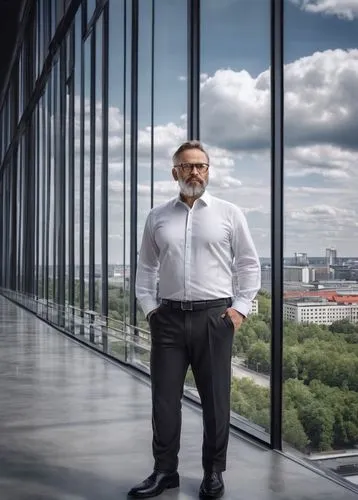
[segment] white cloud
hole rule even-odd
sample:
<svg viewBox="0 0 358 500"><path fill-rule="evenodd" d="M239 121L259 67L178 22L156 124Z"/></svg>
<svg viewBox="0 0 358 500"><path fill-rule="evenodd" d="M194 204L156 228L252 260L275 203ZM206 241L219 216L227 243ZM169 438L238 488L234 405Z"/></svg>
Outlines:
<svg viewBox="0 0 358 500"><path fill-rule="evenodd" d="M357 0L291 0L291 2L300 7L302 10L313 13L318 13L328 15L334 15L342 19L351 21L355 19L358 15L358 4Z"/></svg>
<svg viewBox="0 0 358 500"><path fill-rule="evenodd" d="M305 146L286 149L285 163L286 167L286 172L288 177L302 177L313 174L317 174L327 178L344 181L352 175L354 175L355 165L358 159L358 152L352 151L331 145L327 144L316 144L318 145Z"/></svg>
<svg viewBox="0 0 358 500"><path fill-rule="evenodd" d="M358 214L354 210L348 209L344 209L327 205L317 205L304 208L300 211L294 211L289 214L293 220L310 221L316 223L319 221L325 221L329 220L336 219L343 221L348 219L354 223Z"/></svg>
<svg viewBox="0 0 358 500"><path fill-rule="evenodd" d="M318 144L326 144L344 148L356 148L357 144L354 126L358 117L358 49L344 50L337 49L318 52L285 65L285 140L288 147ZM268 70L253 78L246 70L238 71L227 69L218 71L212 76L207 78L201 85L201 102L202 134L206 142L229 150L246 151L269 148L270 144L271 109L270 74Z"/></svg>
<svg viewBox="0 0 358 500"><path fill-rule="evenodd" d="M153 131L154 135L155 155L157 159L164 159L169 161L175 150L181 142L185 141L186 137L186 131L184 128L173 123L167 123L169 124L155 126ZM151 127L147 127L144 129L138 131L138 155L144 160L149 161L151 146Z"/></svg>
<svg viewBox="0 0 358 500"><path fill-rule="evenodd" d="M256 81L245 71L236 72L230 69L224 70L220 69L212 76L205 79L201 84L201 108L202 134L206 142L228 150L253 149L260 147L268 147L269 143L270 109L270 92L269 87L260 89L256 87Z"/></svg>

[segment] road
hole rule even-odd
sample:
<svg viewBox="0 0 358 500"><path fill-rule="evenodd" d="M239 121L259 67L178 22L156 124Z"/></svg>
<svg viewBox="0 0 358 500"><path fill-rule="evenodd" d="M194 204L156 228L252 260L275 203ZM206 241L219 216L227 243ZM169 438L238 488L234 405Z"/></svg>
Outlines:
<svg viewBox="0 0 358 500"><path fill-rule="evenodd" d="M270 377L256 372L247 368L236 363L232 363L232 372L233 376L239 379L242 378L250 378L258 385L269 388L270 386Z"/></svg>

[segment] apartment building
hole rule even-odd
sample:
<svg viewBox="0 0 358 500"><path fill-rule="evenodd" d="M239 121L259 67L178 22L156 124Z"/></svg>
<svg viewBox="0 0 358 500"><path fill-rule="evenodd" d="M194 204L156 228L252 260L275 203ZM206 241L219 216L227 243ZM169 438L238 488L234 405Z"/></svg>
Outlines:
<svg viewBox="0 0 358 500"><path fill-rule="evenodd" d="M333 302L323 298L318 298L308 297L306 298L290 299L285 302L283 308L283 315L285 320L292 321L298 323L312 323L329 325L336 321L346 319L353 323L358 323L358 302L354 301L348 302L350 301L342 302L344 301Z"/></svg>

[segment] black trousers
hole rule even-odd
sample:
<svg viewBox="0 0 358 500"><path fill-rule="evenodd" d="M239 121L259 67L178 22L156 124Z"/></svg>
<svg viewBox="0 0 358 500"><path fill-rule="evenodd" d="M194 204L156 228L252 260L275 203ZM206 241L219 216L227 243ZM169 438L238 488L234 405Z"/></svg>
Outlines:
<svg viewBox="0 0 358 500"><path fill-rule="evenodd" d="M202 464L205 471L223 471L226 467L226 458L229 434L231 374L231 362L234 327L230 317L220 318L230 304L197 311L174 310L162 304L150 320L152 343L151 358L153 449L155 464L155 470L169 472L177 469L181 430L181 402L185 377L190 364L201 400L203 413L203 429Z"/></svg>

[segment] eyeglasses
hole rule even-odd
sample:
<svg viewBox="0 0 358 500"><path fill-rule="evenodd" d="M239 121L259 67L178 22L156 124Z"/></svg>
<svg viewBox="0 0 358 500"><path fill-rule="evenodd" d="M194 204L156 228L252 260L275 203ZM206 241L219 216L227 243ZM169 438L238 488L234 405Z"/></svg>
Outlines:
<svg viewBox="0 0 358 500"><path fill-rule="evenodd" d="M194 167L197 169L199 173L205 173L208 171L209 165L206 163L184 163L180 164L174 165L174 167L179 168L186 174L191 173Z"/></svg>

